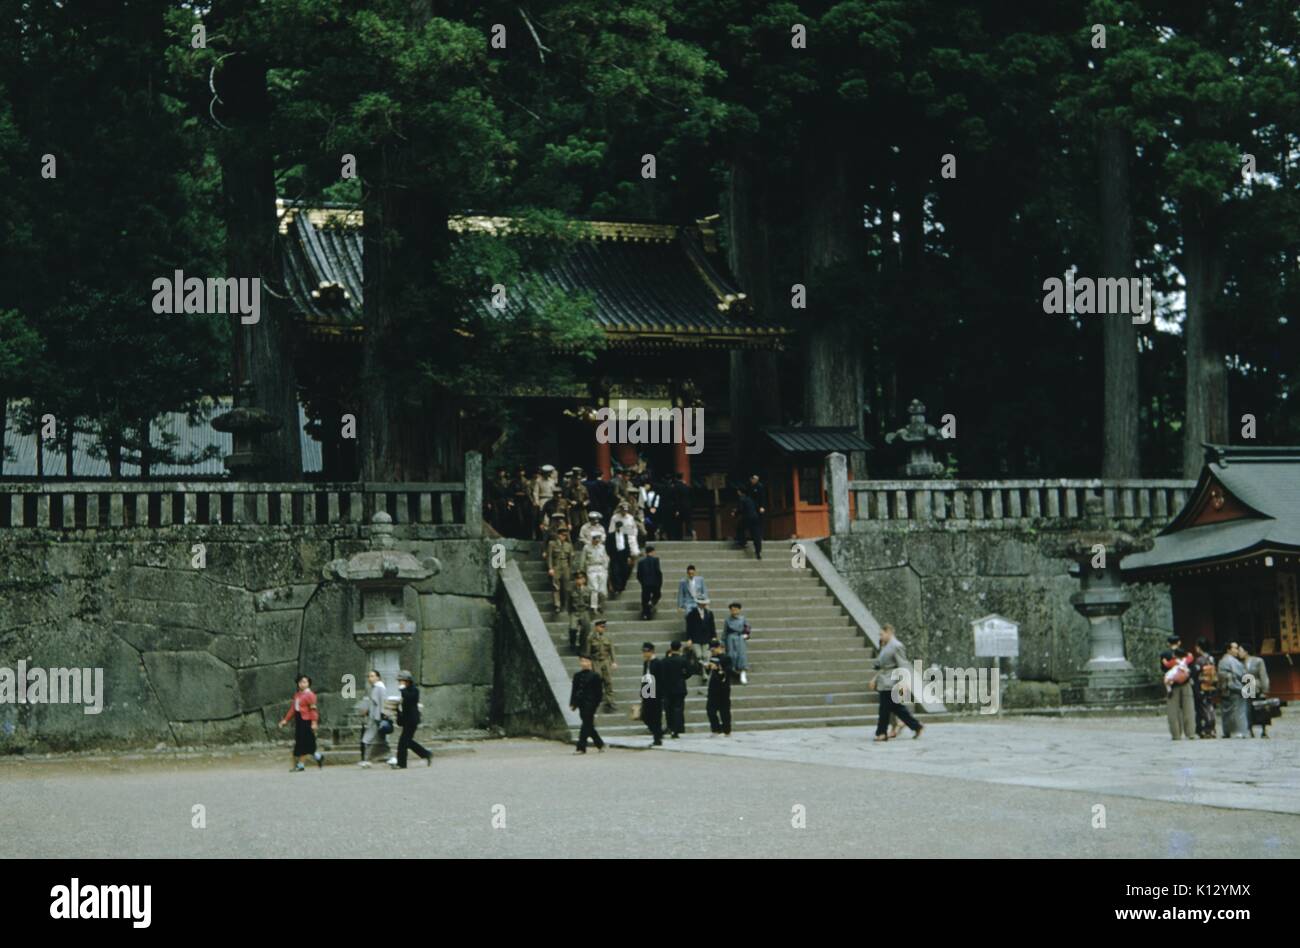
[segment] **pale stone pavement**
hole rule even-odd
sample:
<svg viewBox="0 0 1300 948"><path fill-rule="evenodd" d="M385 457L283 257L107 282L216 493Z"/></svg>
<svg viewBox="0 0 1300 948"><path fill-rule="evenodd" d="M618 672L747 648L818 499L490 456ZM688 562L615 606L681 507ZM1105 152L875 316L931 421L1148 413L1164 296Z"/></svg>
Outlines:
<svg viewBox="0 0 1300 948"><path fill-rule="evenodd" d="M1299 744L1286 717L1273 740L1171 742L1160 717L1126 719L961 721L932 723L923 738L873 745L863 729L739 732L729 739L691 733L660 751L612 749L578 758L561 743L526 740L433 743L437 757L431 769L415 762L407 772L339 765L290 774L287 750L245 750L225 753L0 760L0 857L363 857L370 856L527 857L967 857L1287 857L1300 852ZM206 827L195 828L194 806L202 806Z"/></svg>
<svg viewBox="0 0 1300 948"><path fill-rule="evenodd" d="M1217 807L1300 814L1300 745L1294 725L1284 716L1266 739L1171 740L1163 716L1113 718L992 718L933 723L915 740L906 728L897 740L872 745L859 727L737 732L726 738L691 733L676 741L664 740L670 750L808 763L1050 789L1072 790ZM643 746L649 739L621 742L628 746Z"/></svg>

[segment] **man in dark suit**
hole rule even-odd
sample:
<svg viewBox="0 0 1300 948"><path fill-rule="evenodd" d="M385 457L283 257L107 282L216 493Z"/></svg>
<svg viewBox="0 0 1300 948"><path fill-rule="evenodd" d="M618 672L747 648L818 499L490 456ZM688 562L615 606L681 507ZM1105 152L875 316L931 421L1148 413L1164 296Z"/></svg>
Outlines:
<svg viewBox="0 0 1300 948"><path fill-rule="evenodd" d="M603 752L604 742L596 730L594 722L594 718L601 701L603 693L603 683L601 677L593 670L591 657L583 654L580 658L580 670L575 674L572 685L570 701L571 710L578 711L582 722L575 754L585 754L588 740L593 741L598 750Z"/></svg>
<svg viewBox="0 0 1300 948"><path fill-rule="evenodd" d="M688 667L681 653L681 641L674 640L670 644L668 654L661 661L661 666L657 679L660 696L662 700L667 723L667 729L673 738L677 738L685 730L684 707L687 694L687 683Z"/></svg>
<svg viewBox="0 0 1300 948"><path fill-rule="evenodd" d="M641 698L641 717L653 736L652 746L662 746L663 723L662 702L658 689L658 678L661 672L662 661L656 657L653 644L647 641L643 643L642 651L643 659L643 674L640 694Z"/></svg>
<svg viewBox="0 0 1300 948"><path fill-rule="evenodd" d="M675 472L672 477L672 483L665 491L665 504L668 508L668 521L669 539L681 540L689 537L692 517L690 487L686 485L680 472Z"/></svg>
<svg viewBox="0 0 1300 948"><path fill-rule="evenodd" d="M645 554L637 564L636 573L641 589L641 618L646 621L653 617L654 610L661 597L663 581L662 569L653 544L647 544Z"/></svg>
<svg viewBox="0 0 1300 948"><path fill-rule="evenodd" d="M432 760L431 752L415 741L415 733L421 719L419 704L420 693L409 671L401 670L398 676L401 700L396 723L401 728L395 769L407 769L408 749L426 761L426 766L431 766Z"/></svg>
<svg viewBox="0 0 1300 948"><path fill-rule="evenodd" d="M744 487L737 491L738 504L737 513L740 520L734 545L738 548L743 548L746 544L746 534L753 538L756 559L761 560L763 527L759 510L752 497Z"/></svg>

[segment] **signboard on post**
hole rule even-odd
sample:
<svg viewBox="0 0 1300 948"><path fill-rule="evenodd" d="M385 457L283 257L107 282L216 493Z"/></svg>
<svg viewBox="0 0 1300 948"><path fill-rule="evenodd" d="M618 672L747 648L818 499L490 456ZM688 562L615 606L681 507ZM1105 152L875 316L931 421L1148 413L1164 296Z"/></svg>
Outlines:
<svg viewBox="0 0 1300 948"><path fill-rule="evenodd" d="M1018 623L997 614L992 614L971 622L975 640L975 657L1013 658L1018 657Z"/></svg>

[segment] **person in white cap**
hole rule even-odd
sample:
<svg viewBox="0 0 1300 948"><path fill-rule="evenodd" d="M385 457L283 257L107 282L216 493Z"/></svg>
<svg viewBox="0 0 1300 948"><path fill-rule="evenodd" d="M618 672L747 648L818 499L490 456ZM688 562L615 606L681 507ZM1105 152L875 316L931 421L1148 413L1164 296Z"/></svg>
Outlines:
<svg viewBox="0 0 1300 948"><path fill-rule="evenodd" d="M610 558L604 544L605 537L603 532L598 531L590 534L588 544L582 549L577 562L577 570L586 573L590 591L591 608L599 612L603 612L607 592Z"/></svg>
<svg viewBox="0 0 1300 948"><path fill-rule="evenodd" d="M531 499L537 512L537 527L544 531L546 524L546 517L550 502L557 490L558 482L557 473L554 465L546 464L541 466L539 476L531 485L532 493Z"/></svg>
<svg viewBox="0 0 1300 948"><path fill-rule="evenodd" d="M602 519L602 514L598 511L591 511L588 515L588 522L581 527L578 533L578 537L581 547L585 549L588 546L591 535L598 532L604 534L604 529L601 523Z"/></svg>

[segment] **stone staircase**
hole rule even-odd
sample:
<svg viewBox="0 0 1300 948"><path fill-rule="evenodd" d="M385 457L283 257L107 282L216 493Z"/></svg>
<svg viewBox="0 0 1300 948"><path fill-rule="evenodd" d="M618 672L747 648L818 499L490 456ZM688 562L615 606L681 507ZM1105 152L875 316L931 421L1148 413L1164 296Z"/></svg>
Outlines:
<svg viewBox="0 0 1300 948"><path fill-rule="evenodd" d="M630 706L639 698L642 641L652 641L662 657L670 640L684 637L684 618L675 605L677 585L691 563L706 583L719 631L733 600L742 602L751 627L749 684L732 688L733 729L874 725L877 705L867 686L873 670L874 650L812 569L792 569L787 544L770 542L766 558L757 561L751 549L737 550L727 541L660 541L655 544L665 577L664 594L654 620L640 620L640 588L633 575L621 596L608 600L605 614L620 666L613 672L618 712L598 714L597 725L603 737L650 739L644 724L629 719ZM523 578L545 621L552 640L570 674L578 670L578 659L569 648L566 617L554 618L550 584L541 556L535 553L518 561ZM686 710L687 732L707 732L704 686L698 677L690 679Z"/></svg>

